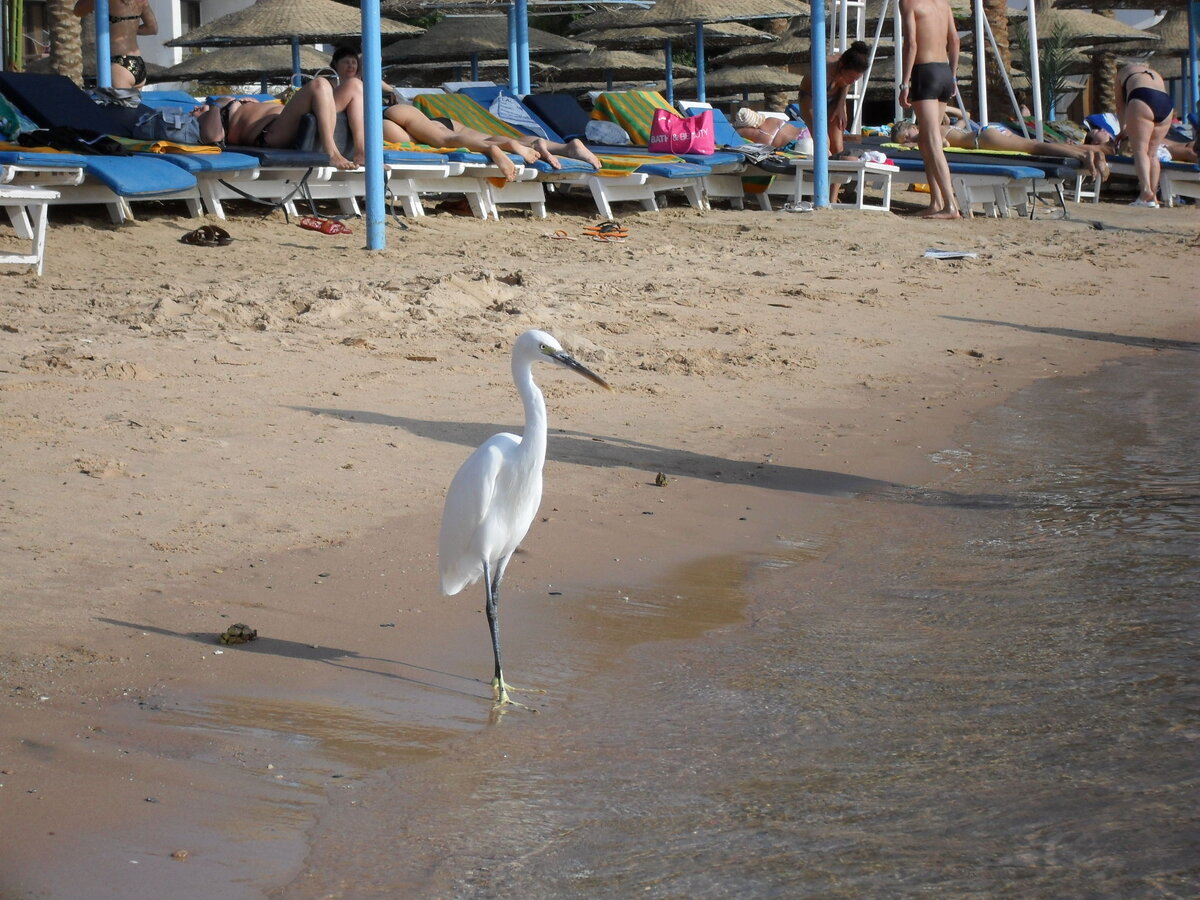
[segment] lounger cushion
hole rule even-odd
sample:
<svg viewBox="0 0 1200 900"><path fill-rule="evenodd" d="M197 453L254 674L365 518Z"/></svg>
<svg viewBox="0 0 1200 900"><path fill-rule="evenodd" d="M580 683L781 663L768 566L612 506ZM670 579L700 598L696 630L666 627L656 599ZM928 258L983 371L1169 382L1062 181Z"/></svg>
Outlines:
<svg viewBox="0 0 1200 900"><path fill-rule="evenodd" d="M531 95L525 98L525 105L543 121L552 125L554 130L565 140L584 138L590 117L573 95L563 93Z"/></svg>
<svg viewBox="0 0 1200 900"><path fill-rule="evenodd" d="M133 123L142 115L154 111L148 107L100 106L68 78L55 74L2 72L0 76L0 91L36 123L44 128L63 127L86 129L104 134L130 137Z"/></svg>

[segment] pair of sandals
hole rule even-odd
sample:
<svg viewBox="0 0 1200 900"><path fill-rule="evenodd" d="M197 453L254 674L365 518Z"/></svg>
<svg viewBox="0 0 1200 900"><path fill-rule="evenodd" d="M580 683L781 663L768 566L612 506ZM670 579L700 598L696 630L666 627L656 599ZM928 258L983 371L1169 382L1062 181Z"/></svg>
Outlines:
<svg viewBox="0 0 1200 900"><path fill-rule="evenodd" d="M206 225L197 228L181 237L180 242L190 245L212 247L227 246L233 242L231 235L221 227L210 225Z"/></svg>
<svg viewBox="0 0 1200 900"><path fill-rule="evenodd" d="M306 216L299 220L299 227L329 235L340 234L353 234L352 230L341 221L314 216Z"/></svg>

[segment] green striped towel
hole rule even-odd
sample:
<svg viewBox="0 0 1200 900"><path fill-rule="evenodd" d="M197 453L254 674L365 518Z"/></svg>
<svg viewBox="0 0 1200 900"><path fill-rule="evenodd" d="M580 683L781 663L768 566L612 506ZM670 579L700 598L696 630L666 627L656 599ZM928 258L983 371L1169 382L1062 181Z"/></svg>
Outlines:
<svg viewBox="0 0 1200 900"><path fill-rule="evenodd" d="M662 95L654 91L603 92L596 101L591 118L612 120L628 133L634 145L648 146L654 110L660 108L668 110L678 117L679 114Z"/></svg>
<svg viewBox="0 0 1200 900"><path fill-rule="evenodd" d="M493 115L469 96L462 94L433 94L418 94L414 100L414 105L428 116L448 118L459 122L468 127L488 135L517 138L525 137L521 132Z"/></svg>

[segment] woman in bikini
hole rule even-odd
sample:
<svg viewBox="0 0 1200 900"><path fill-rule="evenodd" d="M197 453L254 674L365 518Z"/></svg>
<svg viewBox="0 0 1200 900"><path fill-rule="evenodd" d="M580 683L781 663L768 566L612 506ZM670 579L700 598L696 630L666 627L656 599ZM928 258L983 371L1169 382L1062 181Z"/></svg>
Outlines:
<svg viewBox="0 0 1200 900"><path fill-rule="evenodd" d="M158 25L148 0L110 0L109 13L109 24L111 59L111 85L115 88L141 88L146 82L146 68L138 46L137 36L158 34ZM78 0L74 7L74 14L82 18L92 13L95 7L95 0Z"/></svg>
<svg viewBox="0 0 1200 900"><path fill-rule="evenodd" d="M849 123L847 104L848 88L865 74L869 61L869 47L864 41L855 41L840 57L828 63L827 76L827 112L829 151L834 158L844 151L844 133ZM813 124L813 101L811 76L805 75L800 86L798 98L802 117L811 129Z"/></svg>
<svg viewBox="0 0 1200 900"><path fill-rule="evenodd" d="M1092 176L1107 180L1110 170L1101 147L1055 142L1040 142L1014 133L1004 126L996 124L974 127L958 107L949 107L941 129L944 146L973 150L1013 151L1046 156L1059 156L1078 160ZM918 142L919 131L914 123L904 122L893 125L893 141L904 144L914 144Z"/></svg>
<svg viewBox="0 0 1200 900"><path fill-rule="evenodd" d="M1160 168L1157 151L1164 140L1171 124L1174 105L1161 75L1143 63L1126 65L1117 73L1116 114L1122 128L1115 141L1118 145L1122 137L1129 138L1140 188L1139 198L1130 205L1156 208Z"/></svg>
<svg viewBox="0 0 1200 900"><path fill-rule="evenodd" d="M361 81L354 79L350 85L342 84L335 90L327 79L316 78L309 81L284 104L239 99L230 101L219 109L224 127L224 141L227 145L270 148L289 148L295 140L303 116L311 112L316 117L318 138L324 151L335 168L346 170L360 167L364 161ZM337 113L346 112L353 141L353 160L345 157L335 143Z"/></svg>

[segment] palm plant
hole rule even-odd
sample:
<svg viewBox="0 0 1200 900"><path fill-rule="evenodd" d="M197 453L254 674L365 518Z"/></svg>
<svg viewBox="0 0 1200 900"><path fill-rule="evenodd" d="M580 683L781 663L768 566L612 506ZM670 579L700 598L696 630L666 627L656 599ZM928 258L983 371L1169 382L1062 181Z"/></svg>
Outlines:
<svg viewBox="0 0 1200 900"><path fill-rule="evenodd" d="M1046 34L1039 35L1037 53L1039 67L1042 107L1051 122L1056 116L1056 103L1065 94L1069 77L1077 71L1085 57L1076 44L1076 39L1062 22L1055 22ZM1027 73L1032 70L1032 57L1029 37L1026 32L1018 30L1017 39L1020 62Z"/></svg>

